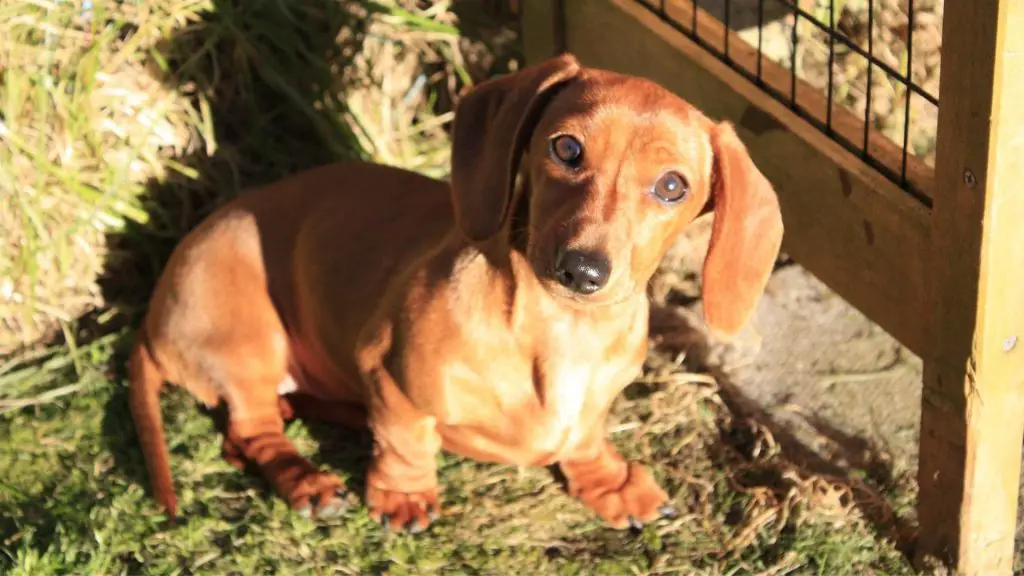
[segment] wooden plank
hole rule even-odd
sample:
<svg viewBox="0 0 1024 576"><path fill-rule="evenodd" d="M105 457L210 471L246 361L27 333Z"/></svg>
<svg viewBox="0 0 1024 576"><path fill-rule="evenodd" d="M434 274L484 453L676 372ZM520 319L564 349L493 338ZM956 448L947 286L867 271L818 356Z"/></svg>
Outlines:
<svg viewBox="0 0 1024 576"><path fill-rule="evenodd" d="M556 55L564 50L564 33L561 10L562 0L520 0L518 8L520 15L520 35L525 57L528 62L537 62Z"/></svg>
<svg viewBox="0 0 1024 576"><path fill-rule="evenodd" d="M932 344L925 360L925 385L922 404L918 560L923 566L930 557L948 562L962 574L1011 574L1024 415L1024 198L1019 183L1024 170L1024 111L1018 102L1024 91L1024 3L1005 0L945 3L940 107L932 236Z"/></svg>
<svg viewBox="0 0 1024 576"><path fill-rule="evenodd" d="M711 117L733 121L760 169L777 189L787 228L784 249L815 275L919 355L925 346L925 259L929 242L929 212L925 207L856 157L702 48L633 0L565 0L566 46L585 64L649 77L686 99ZM789 74L766 60L762 65L766 78ZM745 42L737 38L731 41L731 54L740 59Z"/></svg>

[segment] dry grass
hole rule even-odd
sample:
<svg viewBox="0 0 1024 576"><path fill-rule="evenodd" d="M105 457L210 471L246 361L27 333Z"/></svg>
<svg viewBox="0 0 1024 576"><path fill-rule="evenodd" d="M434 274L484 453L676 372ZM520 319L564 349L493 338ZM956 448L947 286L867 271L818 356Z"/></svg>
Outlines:
<svg viewBox="0 0 1024 576"><path fill-rule="evenodd" d="M301 155L307 148L313 160L356 155L442 177L447 169L446 114L435 114L439 76L451 91L471 83L460 49L461 38L447 1L419 11L413 2L353 3L346 7L298 6L280 16L319 23L317 38L276 37L259 14L270 9L263 2L246 9L216 0L187 0L165 3L36 1L4 3L0 10L0 192L0 356L67 330L76 317L105 303L99 280L108 258L108 237L134 225L178 236L198 215L154 214L154 191L181 183L177 195L198 194L200 201L213 202L236 193L249 179L287 171L286 159L271 155L231 129L256 105L267 118L285 106L291 108L276 121L295 121L297 129L272 128L273 138L311 137L307 145L288 152ZM222 182L215 171L233 170L234 181ZM204 19L210 12L222 15L215 26ZM232 166L210 168L211 161Z"/></svg>
<svg viewBox="0 0 1024 576"><path fill-rule="evenodd" d="M192 130L203 122L186 96L167 87L146 71L150 51L162 36L195 20L203 5L199 2L160 3L142 11L128 4L99 3L91 13L84 10L81 2L5 2L0 9L0 185L3 200L0 208L0 354L26 344L73 320L81 312L102 302L95 280L104 266L104 235L130 219L145 223L147 216L137 199L150 179L166 177L168 158L186 152ZM104 19L113 18L115 26L103 26ZM123 36L130 27L135 29L129 39Z"/></svg>

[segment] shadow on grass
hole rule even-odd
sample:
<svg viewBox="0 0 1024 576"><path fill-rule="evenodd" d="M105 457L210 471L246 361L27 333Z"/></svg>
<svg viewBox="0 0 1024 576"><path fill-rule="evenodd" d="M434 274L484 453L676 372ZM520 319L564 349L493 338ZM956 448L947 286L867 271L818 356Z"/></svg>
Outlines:
<svg viewBox="0 0 1024 576"><path fill-rule="evenodd" d="M692 369L712 375L719 388L719 394L730 417L720 422L718 440L710 449L710 456L715 465L729 474L735 487L742 491L768 490L780 502L784 500L791 483L784 478L785 464L793 464L800 470L823 477L843 490L860 513L874 528L878 535L891 541L899 551L908 556L912 555L916 527L898 513L890 493L897 482L890 460L871 440L844 433L819 418L811 417L808 422L819 434L839 447L839 454L833 459L825 458L806 445L745 394L711 358L711 348L698 329L671 308L652 307L652 333L666 333L682 339L676 344L686 355L685 364ZM785 455L783 461L757 457L763 450L763 434L758 431L766 429ZM788 266L790 262L782 262L779 267Z"/></svg>

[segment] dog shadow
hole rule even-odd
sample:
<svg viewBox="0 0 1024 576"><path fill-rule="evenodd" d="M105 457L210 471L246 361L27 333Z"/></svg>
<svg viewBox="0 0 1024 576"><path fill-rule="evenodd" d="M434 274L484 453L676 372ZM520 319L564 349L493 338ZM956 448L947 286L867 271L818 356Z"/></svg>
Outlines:
<svg viewBox="0 0 1024 576"><path fill-rule="evenodd" d="M793 467L803 472L823 477L850 496L853 505L881 537L888 539L905 555L912 554L916 533L914 525L900 514L888 491L897 481L891 460L878 444L870 439L840 431L818 415L806 415L805 420L818 434L838 448L827 458L807 445L738 386L722 368L708 338L690 317L679 314L675 306L651 306L651 333L668 339L670 348L685 354L684 364L692 371L710 375L715 379L720 397L731 416L719 422L716 442L709 447L709 455L715 467L729 474L737 486L750 490L768 490L780 501L784 501L791 484L784 479L784 471ZM755 458L762 433L758 430L767 430L783 453L782 458ZM779 263L779 268L793 264L784 260Z"/></svg>

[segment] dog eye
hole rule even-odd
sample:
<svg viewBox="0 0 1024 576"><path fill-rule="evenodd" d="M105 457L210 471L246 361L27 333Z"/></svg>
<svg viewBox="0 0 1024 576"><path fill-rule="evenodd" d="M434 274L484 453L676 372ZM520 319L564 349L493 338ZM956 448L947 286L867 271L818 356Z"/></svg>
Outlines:
<svg viewBox="0 0 1024 576"><path fill-rule="evenodd" d="M574 137L567 135L559 135L551 141L551 149L552 153L559 162L571 168L577 168L580 164L582 158L583 148L581 143Z"/></svg>
<svg viewBox="0 0 1024 576"><path fill-rule="evenodd" d="M670 203L676 203L686 198L689 193L689 185L685 178L676 172L668 172L659 178L655 185L654 190L655 195L662 201Z"/></svg>

